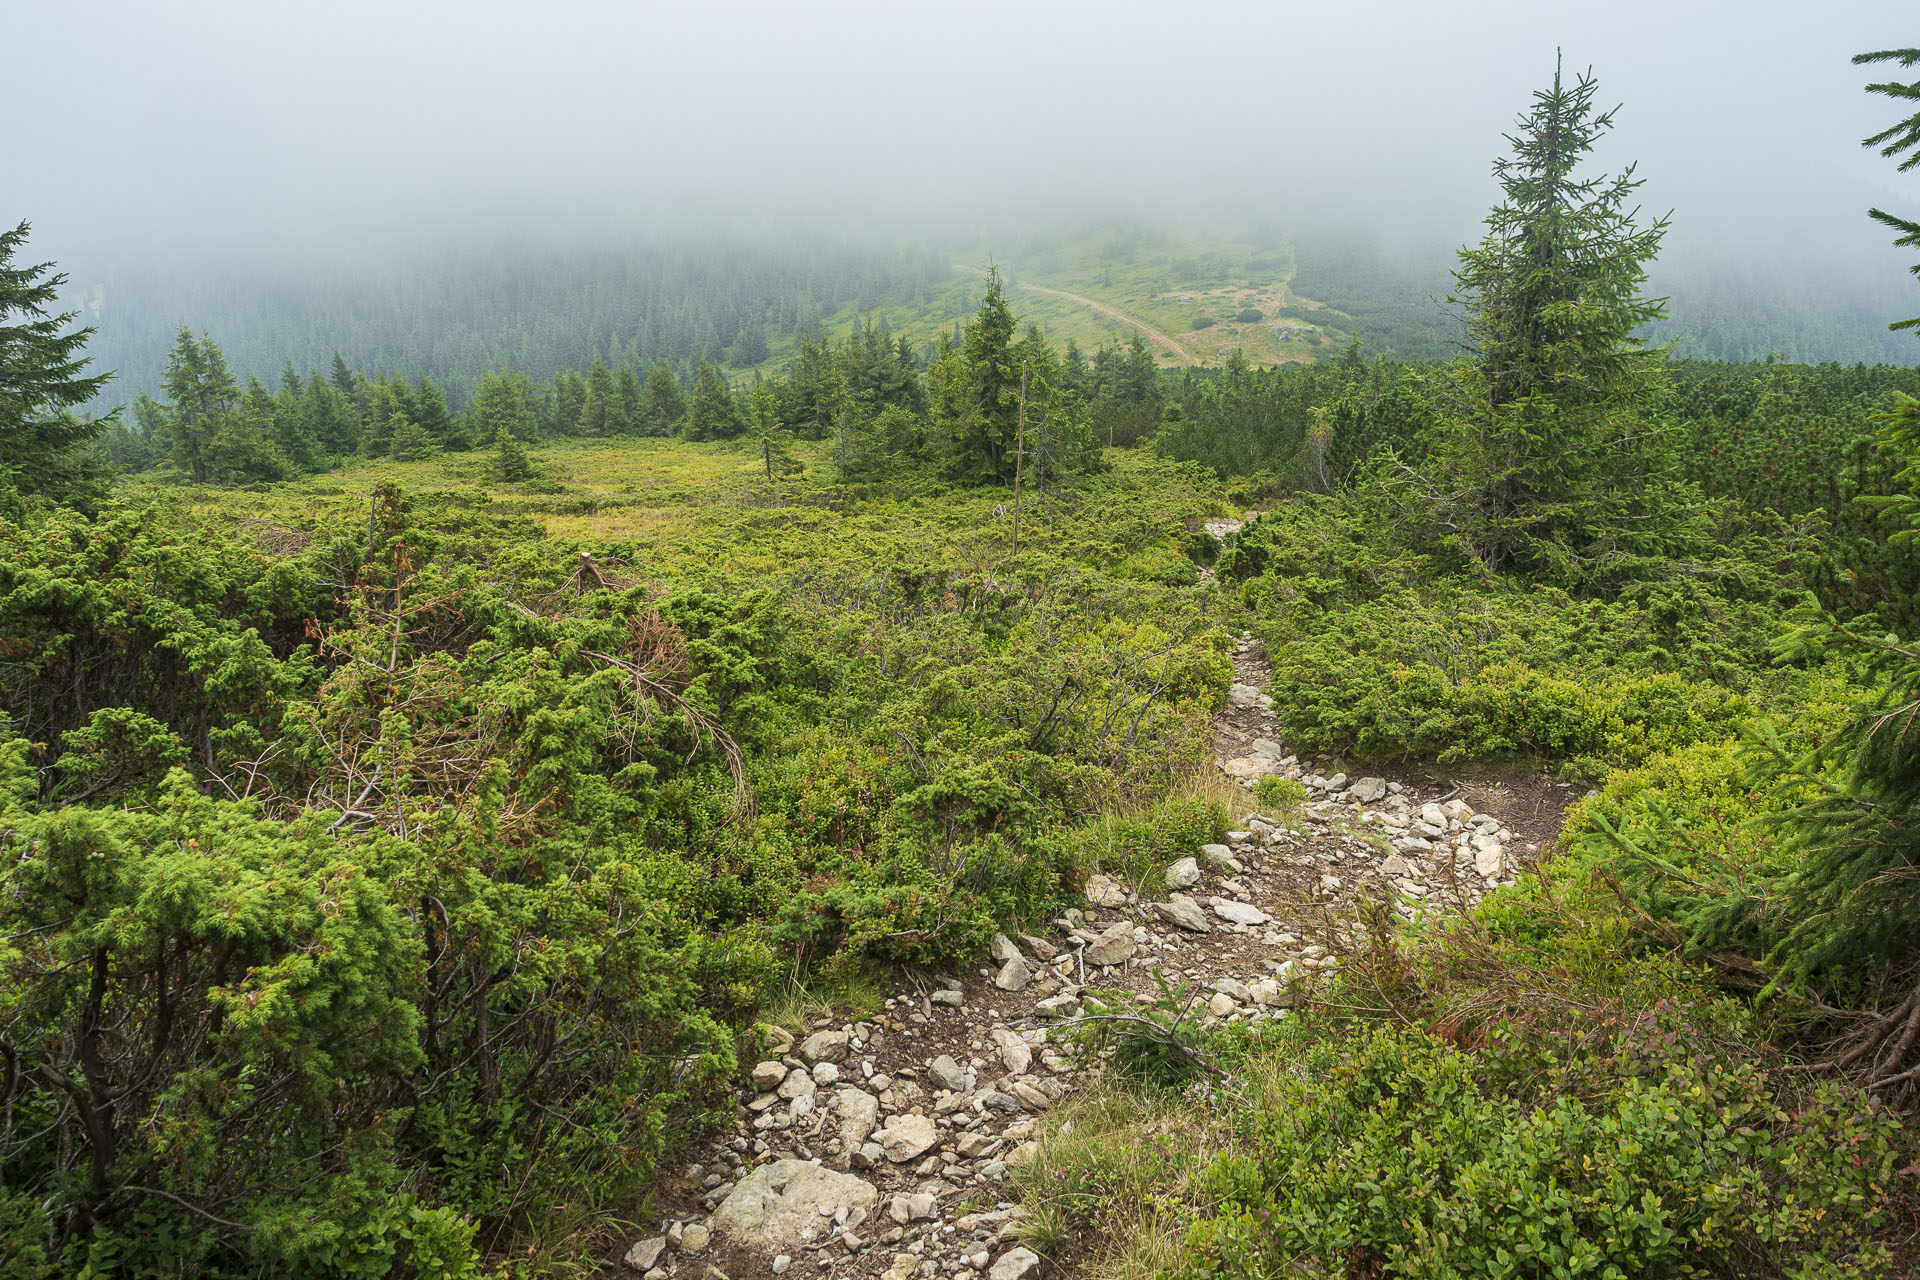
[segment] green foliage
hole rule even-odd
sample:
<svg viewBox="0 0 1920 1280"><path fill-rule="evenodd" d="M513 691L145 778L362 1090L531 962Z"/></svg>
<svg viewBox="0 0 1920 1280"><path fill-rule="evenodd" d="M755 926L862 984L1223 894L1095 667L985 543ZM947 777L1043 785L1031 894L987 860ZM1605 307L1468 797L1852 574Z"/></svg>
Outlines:
<svg viewBox="0 0 1920 1280"><path fill-rule="evenodd" d="M699 364L684 431L688 439L698 441L729 439L739 436L746 430L746 423L724 378L716 367L703 360Z"/></svg>
<svg viewBox="0 0 1920 1280"><path fill-rule="evenodd" d="M1590 775L1696 740L1729 737L1777 680L1760 680L1779 613L1799 590L1794 565L1766 521L1722 535L1731 560L1712 577L1636 585L1611 600L1582 600L1556 589L1479 578L1443 545L1410 551L1382 515L1377 492L1365 488L1273 513L1243 529L1216 569L1222 582L1237 583L1274 664L1271 690L1292 741L1303 748L1374 758L1458 759L1517 756L1560 762L1571 772Z"/></svg>
<svg viewBox="0 0 1920 1280"><path fill-rule="evenodd" d="M1252 794L1263 815L1272 820L1291 825L1298 825L1302 820L1304 807L1308 797L1305 785L1299 780L1271 774L1259 778L1255 783Z"/></svg>
<svg viewBox="0 0 1920 1280"><path fill-rule="evenodd" d="M1425 384L1438 424L1438 477L1416 479L1435 521L1489 568L1540 571L1569 586L1615 580L1633 572L1638 559L1672 552L1661 540L1687 502L1685 495L1649 485L1654 455L1648 444L1663 352L1646 352L1636 332L1665 313L1661 302L1642 296L1647 264L1657 252L1667 223L1635 224L1633 167L1612 178L1576 176L1582 161L1612 125L1612 112L1595 112L1596 81L1586 75L1568 87L1556 76L1508 138L1514 155L1494 162L1504 197L1487 218L1487 234L1479 245L1461 251L1456 283L1468 311L1466 335L1471 361L1438 374Z"/></svg>
<svg viewBox="0 0 1920 1280"><path fill-rule="evenodd" d="M86 374L90 359L80 353L94 330L68 327L78 313L52 314L56 296L67 277L63 274L46 275L52 264L15 264L14 258L31 229L25 221L0 233L0 480L20 495L41 494L57 502L91 497L101 488L96 442L116 422L112 414L95 419L77 411L99 393L111 374Z"/></svg>
<svg viewBox="0 0 1920 1280"><path fill-rule="evenodd" d="M525 445L505 427L498 427L493 438L493 455L490 468L491 477L503 483L524 483L536 475L537 469Z"/></svg>
<svg viewBox="0 0 1920 1280"><path fill-rule="evenodd" d="M1881 156L1899 159L1898 171L1904 173L1920 165L1920 109L1911 115L1863 141L1862 146L1879 148ZM1873 219L1899 233L1894 243L1903 248L1920 247L1920 223L1877 208L1869 211ZM1920 64L1920 49L1907 48L1862 53L1853 58L1854 65L1867 65L1892 62L1907 70ZM1920 81L1910 83L1884 82L1867 86L1867 92L1893 98L1904 103L1920 100ZM1920 328L1920 316L1891 323L1889 328L1897 331ZM1920 263L1909 268L1910 274L1920 275Z"/></svg>
<svg viewBox="0 0 1920 1280"><path fill-rule="evenodd" d="M566 1266L578 1222L642 1197L674 1148L723 1112L736 1049L776 968L853 974L885 961L949 965L1022 919L1060 906L1097 856L1139 865L1220 835L1223 812L1168 793L1200 757L1205 724L1231 675L1221 630L1189 621L1191 591L1123 581L1113 571L1150 547L1184 558L1181 513L1207 504L1192 473L1138 457L1122 473L1049 489L1019 563L999 567L992 495L859 499L791 477L779 505L708 506L712 481L663 498L640 539L555 543L540 536L556 496L474 489L345 491L330 480L186 503L139 490L92 521L63 510L0 525L0 636L16 655L0 687L17 733L6 745L0 889L0 1036L21 1067L2 1144L19 1270L393 1275L462 1274L484 1240ZM722 476L763 474L764 461L727 446L552 445L556 476L588 449L601 476L623 448L711 466ZM438 452L387 474L477 477L487 463Z"/></svg>
<svg viewBox="0 0 1920 1280"><path fill-rule="evenodd" d="M1920 933L1920 892L1915 892L1913 869L1920 865L1920 668L1920 654L1910 639L1841 619L1815 606L1802 611L1780 643L1782 656L1802 660L1831 653L1861 664L1872 695L1836 731L1805 753L1791 752L1776 730L1765 730L1761 745L1773 768L1813 793L1784 816L1781 824L1802 861L1785 887L1792 924L1773 956L1801 979L1847 966L1901 967L1909 961ZM1920 544L1920 402L1906 397L1886 416L1883 442L1907 459L1899 493L1859 498L1893 529L1890 550L1901 554Z"/></svg>
<svg viewBox="0 0 1920 1280"><path fill-rule="evenodd" d="M1249 1150L1217 1158L1202 1182L1219 1204L1188 1232L1192 1276L1375 1275L1436 1278L1466 1275L1679 1277L1747 1274L1758 1257L1782 1275L1891 1276L1894 1263L1877 1238L1891 1223L1899 1128L1892 1118L1828 1085L1796 1099L1750 1064L1689 1052L1683 1024L1662 1017L1620 1037L1608 1050L1563 1058L1499 1041L1478 1055L1464 1053L1416 1031L1360 1030L1307 1042L1252 1118ZM1530 1068L1546 1068L1585 1086L1538 1097L1515 1096L1499 1079Z"/></svg>

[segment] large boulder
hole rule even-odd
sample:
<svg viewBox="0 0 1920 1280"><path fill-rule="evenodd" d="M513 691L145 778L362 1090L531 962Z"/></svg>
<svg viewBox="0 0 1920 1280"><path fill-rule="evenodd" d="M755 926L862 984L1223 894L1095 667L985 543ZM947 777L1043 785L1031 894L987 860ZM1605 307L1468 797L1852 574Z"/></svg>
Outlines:
<svg viewBox="0 0 1920 1280"><path fill-rule="evenodd" d="M815 1237L839 1209L874 1211L880 1198L876 1189L865 1180L802 1161L787 1159L760 1166L743 1178L712 1215L710 1225L740 1244L766 1251L798 1250Z"/></svg>

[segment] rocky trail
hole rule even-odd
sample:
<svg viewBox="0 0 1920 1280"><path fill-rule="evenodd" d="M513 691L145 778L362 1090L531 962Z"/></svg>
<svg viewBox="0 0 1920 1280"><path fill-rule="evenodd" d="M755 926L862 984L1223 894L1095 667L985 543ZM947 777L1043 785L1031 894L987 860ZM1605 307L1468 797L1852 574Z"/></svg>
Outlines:
<svg viewBox="0 0 1920 1280"><path fill-rule="evenodd" d="M818 1020L809 1033L785 1040L741 1082L736 1123L703 1159L667 1181L663 1220L609 1269L654 1280L751 1280L770 1275L988 1280L1046 1280L1051 1264L1013 1241L1021 1211L1004 1180L1041 1138L1045 1114L1075 1092L1093 1066L1058 1035L1080 1014L1088 991L1117 992L1149 1004L1163 980L1198 992L1187 1018L1206 1023L1286 1018L1299 984L1364 941L1366 909L1383 904L1405 919L1427 910L1456 911L1512 877L1554 839L1573 790L1533 776L1348 776L1335 762L1298 759L1285 748L1266 688L1269 666L1252 639L1243 636L1233 657L1238 678L1214 727L1215 767L1247 791L1269 774L1300 780L1309 798L1292 826L1251 816L1220 845L1208 845L1139 886L1094 874L1084 887L1085 902L1036 933L997 938L975 972L899 991L880 1012L859 1021Z"/></svg>

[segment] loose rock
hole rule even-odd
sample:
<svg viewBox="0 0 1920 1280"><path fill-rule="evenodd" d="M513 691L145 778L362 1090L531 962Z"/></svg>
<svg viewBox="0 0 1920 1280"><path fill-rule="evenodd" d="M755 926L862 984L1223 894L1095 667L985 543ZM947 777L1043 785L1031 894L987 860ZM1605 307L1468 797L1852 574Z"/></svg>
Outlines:
<svg viewBox="0 0 1920 1280"><path fill-rule="evenodd" d="M878 1204L879 1192L863 1179L817 1166L806 1161L786 1159L760 1166L744 1177L713 1214L709 1225L737 1243L763 1250L799 1249L818 1231L821 1220L842 1209L870 1214Z"/></svg>
<svg viewBox="0 0 1920 1280"><path fill-rule="evenodd" d="M1122 964L1138 951L1133 939L1133 927L1129 922L1121 921L1110 927L1085 949L1084 958L1086 964L1101 966Z"/></svg>
<svg viewBox="0 0 1920 1280"><path fill-rule="evenodd" d="M876 1134L888 1160L896 1164L909 1162L918 1158L939 1143L939 1133L932 1119L925 1116L909 1114L896 1117L889 1125Z"/></svg>

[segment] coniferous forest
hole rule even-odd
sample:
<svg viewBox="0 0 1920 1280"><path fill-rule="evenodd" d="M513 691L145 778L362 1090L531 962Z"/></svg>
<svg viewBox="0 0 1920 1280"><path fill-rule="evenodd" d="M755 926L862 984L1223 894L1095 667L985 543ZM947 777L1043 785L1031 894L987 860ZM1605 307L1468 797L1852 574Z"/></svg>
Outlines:
<svg viewBox="0 0 1920 1280"><path fill-rule="evenodd" d="M1791 359L1709 285L1686 304L1706 351L1672 343L1675 302L1650 288L1675 213L1646 210L1604 82L1565 61L1488 140L1494 202L1437 287L1359 249L1226 247L1157 302L1126 302L1132 249L1070 279L1071 249L1014 271L896 242L638 248L606 263L564 254L283 293L215 274L182 297L129 277L98 295L164 321L99 338L89 292L36 253L32 220L0 232L0 1266L6 1277L955 1277L1902 1277L1920 1265L1920 321L1880 315L1873 363ZM1920 180L1920 49L1855 58L1882 128L1865 141L1895 182ZM1841 298L1803 333L1810 351L1840 347L1867 303ZM1917 262L1920 227L1895 208L1861 215ZM1083 332L1083 288L1116 325Z"/></svg>

